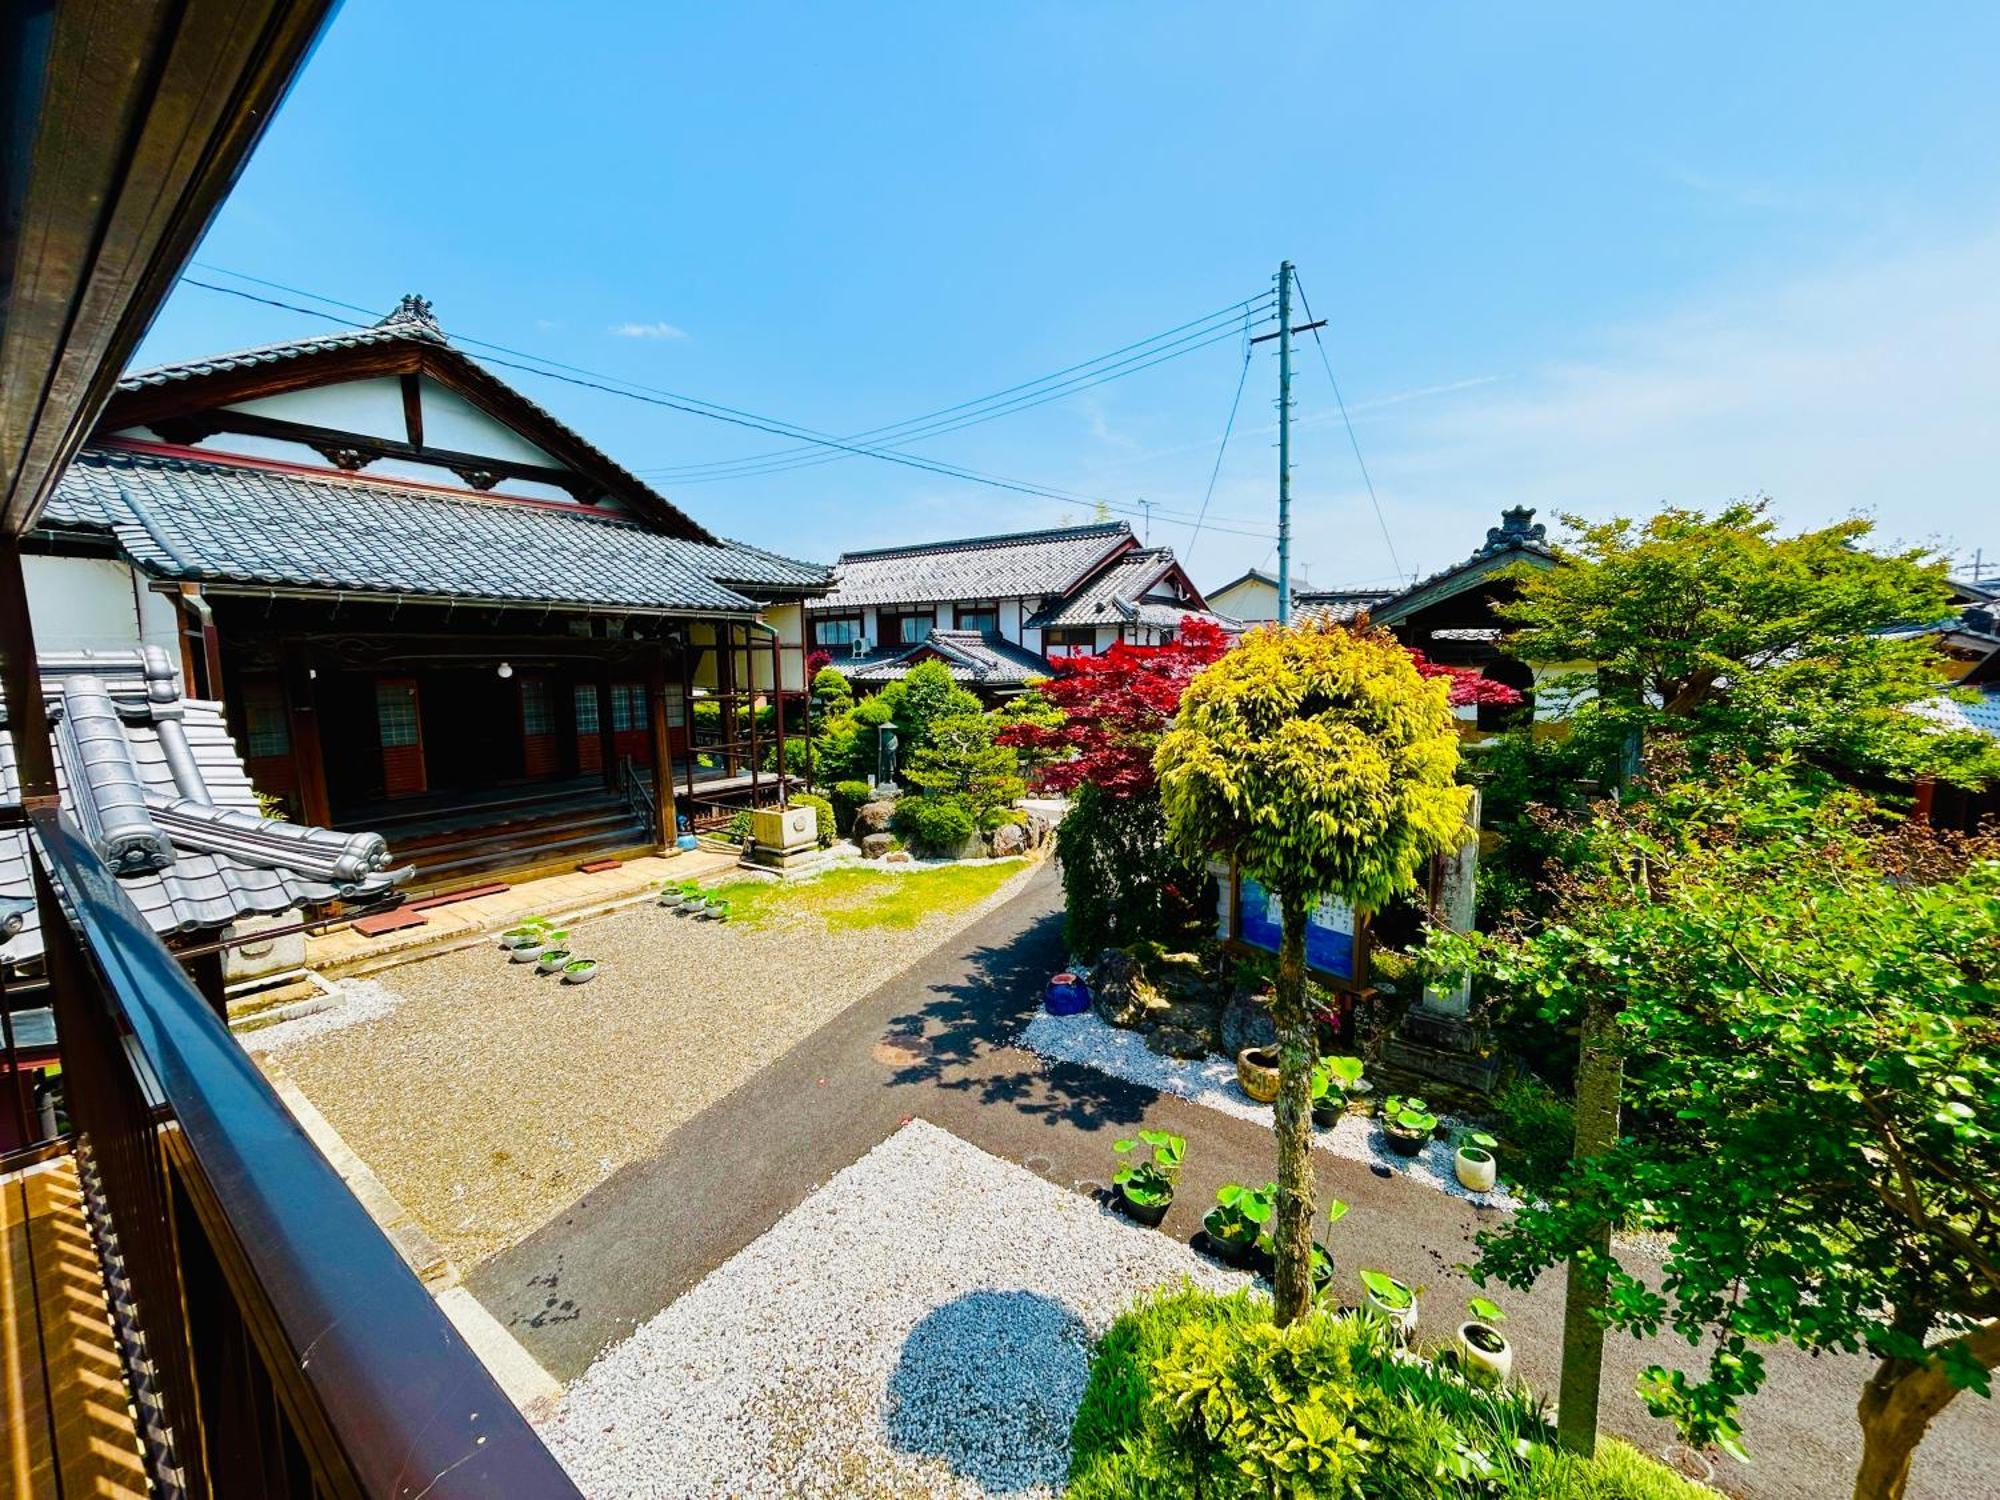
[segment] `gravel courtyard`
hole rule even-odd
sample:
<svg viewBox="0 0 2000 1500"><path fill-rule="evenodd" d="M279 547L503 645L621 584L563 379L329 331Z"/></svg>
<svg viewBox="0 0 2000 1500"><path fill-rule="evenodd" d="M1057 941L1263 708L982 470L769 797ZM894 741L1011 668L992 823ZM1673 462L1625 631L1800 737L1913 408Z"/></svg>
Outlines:
<svg viewBox="0 0 2000 1500"><path fill-rule="evenodd" d="M1187 1279L1222 1291L1245 1282L1163 1235L1137 1228L1079 1196L917 1119L905 1125L596 1363L569 1387L542 1430L552 1450L591 1500L711 1496L956 1497L1059 1494L1069 1462L1068 1431L1086 1379L1089 1342L1142 1290Z"/></svg>
<svg viewBox="0 0 2000 1500"><path fill-rule="evenodd" d="M750 920L722 924L688 919L649 904L572 927L571 949L603 961L594 983L568 987L485 946L412 963L378 976L397 1002L366 1022L313 1035L276 1053L297 1085L463 1270L510 1245L794 1045L827 1019L1019 889L1032 865L996 865L894 874L867 872L749 893Z"/></svg>

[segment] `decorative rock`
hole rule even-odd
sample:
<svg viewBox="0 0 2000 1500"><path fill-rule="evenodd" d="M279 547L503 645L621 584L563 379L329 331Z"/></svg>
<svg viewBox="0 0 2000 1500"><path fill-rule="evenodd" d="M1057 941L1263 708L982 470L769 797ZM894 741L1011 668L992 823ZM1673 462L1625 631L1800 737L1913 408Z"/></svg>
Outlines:
<svg viewBox="0 0 2000 1500"><path fill-rule="evenodd" d="M988 850L984 836L975 832L966 839L953 853L951 857L957 860L977 860L987 858Z"/></svg>
<svg viewBox="0 0 2000 1500"><path fill-rule="evenodd" d="M884 864L907 864L913 862L913 857L907 849L893 849L881 857Z"/></svg>
<svg viewBox="0 0 2000 1500"><path fill-rule="evenodd" d="M1165 1057L1184 1059L1201 1059L1211 1051L1209 1039L1205 1034L1170 1025L1159 1025L1146 1035L1146 1045L1152 1052Z"/></svg>
<svg viewBox="0 0 2000 1500"><path fill-rule="evenodd" d="M992 852L995 858L1021 854L1028 847L1026 830L1019 825L1007 824L995 830L992 835Z"/></svg>
<svg viewBox="0 0 2000 1500"><path fill-rule="evenodd" d="M1169 1056L1195 1056L1220 1049L1219 1011L1214 1007L1196 1002L1171 1002L1151 1017L1149 1022L1157 1029L1178 1031L1194 1037L1201 1043L1203 1053L1163 1052Z"/></svg>
<svg viewBox="0 0 2000 1500"><path fill-rule="evenodd" d="M1039 813L1027 812L1023 829L1027 848L1031 850L1040 848L1048 843L1053 830L1053 825L1047 817Z"/></svg>
<svg viewBox="0 0 2000 1500"><path fill-rule="evenodd" d="M1128 952L1118 949L1105 949L1092 970L1092 981L1096 996L1093 1007L1098 1017L1110 1025L1129 1028L1143 1027L1154 1013L1165 1008L1166 1003L1141 972L1137 960Z"/></svg>
<svg viewBox="0 0 2000 1500"><path fill-rule="evenodd" d="M1223 1011L1220 1024L1222 1048L1224 1054L1233 1057L1247 1048L1273 1045L1276 1041L1275 1024L1270 1011L1270 996L1239 994L1232 998Z"/></svg>
<svg viewBox="0 0 2000 1500"><path fill-rule="evenodd" d="M886 832L869 833L859 840L863 858L870 859L882 859L893 851L894 837Z"/></svg>
<svg viewBox="0 0 2000 1500"><path fill-rule="evenodd" d="M863 804L856 809L852 834L857 839L864 839L869 835L888 832L894 812L895 802L890 799L878 799Z"/></svg>

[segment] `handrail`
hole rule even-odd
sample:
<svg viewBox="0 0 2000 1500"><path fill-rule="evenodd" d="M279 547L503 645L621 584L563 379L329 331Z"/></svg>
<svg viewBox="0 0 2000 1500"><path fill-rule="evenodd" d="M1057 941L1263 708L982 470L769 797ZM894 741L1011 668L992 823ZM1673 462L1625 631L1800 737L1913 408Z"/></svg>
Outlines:
<svg viewBox="0 0 2000 1500"><path fill-rule="evenodd" d="M622 756L619 768L621 787L625 794L629 808L644 818L648 827L654 827L657 822L657 805L652 792L638 776L634 759L628 754Z"/></svg>
<svg viewBox="0 0 2000 1500"><path fill-rule="evenodd" d="M188 1302L184 1337L199 1355L206 1335L211 1363L222 1335L205 1325L193 1298L220 1278L323 1493L465 1500L501 1495L576 1500L578 1491L150 929L104 864L55 808L29 812L33 844L53 910L44 910L53 984L71 986L58 1000L58 1018L77 1018L77 1049L64 1034L65 1070L128 1064L153 1103L162 1158L183 1190L210 1266L174 1251ZM178 1451L200 1442L214 1479L244 1463L251 1433L226 1430L226 1412L166 1411ZM185 1244L190 1230L178 1210L158 1224L139 1201L122 1222L117 1197L108 1192L110 1227L121 1243L150 1235ZM178 1309L149 1309L142 1290L134 1313L150 1345L149 1311L172 1332ZM133 1141L92 1141L92 1121L75 1121L90 1153L134 1151ZM106 1055L86 1052L87 1032L121 1035L123 1045ZM100 997L106 1015L77 1009Z"/></svg>

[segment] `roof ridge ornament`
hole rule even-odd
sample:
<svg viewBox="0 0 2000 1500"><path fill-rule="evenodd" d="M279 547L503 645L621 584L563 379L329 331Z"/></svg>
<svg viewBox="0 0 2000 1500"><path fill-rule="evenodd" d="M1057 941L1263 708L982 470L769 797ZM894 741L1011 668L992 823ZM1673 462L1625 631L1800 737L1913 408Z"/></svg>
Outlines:
<svg viewBox="0 0 2000 1500"><path fill-rule="evenodd" d="M394 308L374 325L381 328L414 325L441 336L443 330L434 315L432 301L416 293L405 293Z"/></svg>
<svg viewBox="0 0 2000 1500"><path fill-rule="evenodd" d="M1535 511L1533 507L1518 505L1503 509L1500 527L1489 528L1482 552L1529 543L1540 543L1546 540L1546 526L1542 524L1531 524Z"/></svg>

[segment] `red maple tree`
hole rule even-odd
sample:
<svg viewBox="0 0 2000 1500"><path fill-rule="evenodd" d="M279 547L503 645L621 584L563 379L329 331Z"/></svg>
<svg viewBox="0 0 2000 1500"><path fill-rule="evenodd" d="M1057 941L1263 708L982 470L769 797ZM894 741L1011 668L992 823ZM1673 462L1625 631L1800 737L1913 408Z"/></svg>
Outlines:
<svg viewBox="0 0 2000 1500"><path fill-rule="evenodd" d="M1128 797L1149 792L1156 786L1151 757L1192 678L1231 649L1231 638L1213 622L1190 616L1183 619L1179 637L1169 644L1149 647L1119 643L1100 655L1058 658L1054 677L1040 685L1041 696L1065 715L1059 726L1018 723L996 735L998 742L1050 758L1036 776L1040 790L1065 796L1087 782L1111 796ZM1523 701L1519 691L1467 669L1432 662L1419 650L1410 650L1412 661L1423 677L1450 677L1452 705L1483 704L1510 706Z"/></svg>

